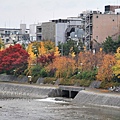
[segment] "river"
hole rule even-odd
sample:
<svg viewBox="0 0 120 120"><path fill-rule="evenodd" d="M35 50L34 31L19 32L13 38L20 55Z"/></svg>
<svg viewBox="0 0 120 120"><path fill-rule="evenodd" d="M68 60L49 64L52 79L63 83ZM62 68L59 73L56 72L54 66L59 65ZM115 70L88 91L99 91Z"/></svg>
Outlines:
<svg viewBox="0 0 120 120"><path fill-rule="evenodd" d="M45 99L0 99L0 120L120 120L120 109L116 108L94 107L86 106L82 106L84 105L78 106L74 105L69 102L59 101L57 100L56 102L55 98L47 98Z"/></svg>

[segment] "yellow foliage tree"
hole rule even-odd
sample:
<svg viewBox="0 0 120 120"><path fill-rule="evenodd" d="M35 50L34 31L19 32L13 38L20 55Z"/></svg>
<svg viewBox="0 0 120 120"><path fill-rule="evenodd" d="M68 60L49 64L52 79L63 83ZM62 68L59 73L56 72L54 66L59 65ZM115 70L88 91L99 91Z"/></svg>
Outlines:
<svg viewBox="0 0 120 120"><path fill-rule="evenodd" d="M70 51L69 56L73 58L75 57L75 52L73 51L73 47L71 47Z"/></svg>
<svg viewBox="0 0 120 120"><path fill-rule="evenodd" d="M55 51L55 43L50 40L46 40L45 42L44 40L44 46L46 50L47 53L50 53Z"/></svg>
<svg viewBox="0 0 120 120"><path fill-rule="evenodd" d="M47 53L47 50L45 49L44 42L40 42L39 52L41 56L42 55L43 55Z"/></svg>
<svg viewBox="0 0 120 120"><path fill-rule="evenodd" d="M31 68L34 63L35 65L35 61L36 57L34 53L32 52L33 50L32 45L33 47L33 43L30 43L27 48L27 51L29 55L28 64L28 70L27 68L28 72L25 74L30 75L31 75Z"/></svg>
<svg viewBox="0 0 120 120"><path fill-rule="evenodd" d="M120 46L117 50L117 53L115 54L116 62L115 66L113 66L113 73L117 76L118 76L119 79L120 77Z"/></svg>
<svg viewBox="0 0 120 120"><path fill-rule="evenodd" d="M55 47L55 50L54 55L56 56L60 56L60 50L59 52L58 47Z"/></svg>
<svg viewBox="0 0 120 120"><path fill-rule="evenodd" d="M106 54L103 59L102 62L102 63L98 69L98 73L96 77L98 79L96 80L105 81L105 80L110 81L113 77L113 71L112 67L115 65L116 61L114 55L112 55Z"/></svg>
<svg viewBox="0 0 120 120"><path fill-rule="evenodd" d="M4 44L1 38L0 39L0 51L4 49Z"/></svg>

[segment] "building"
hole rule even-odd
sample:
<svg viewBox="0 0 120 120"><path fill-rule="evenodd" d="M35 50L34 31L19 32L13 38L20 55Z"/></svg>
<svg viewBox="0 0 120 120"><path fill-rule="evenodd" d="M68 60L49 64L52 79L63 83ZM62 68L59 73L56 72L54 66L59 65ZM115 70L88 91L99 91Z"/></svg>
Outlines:
<svg viewBox="0 0 120 120"><path fill-rule="evenodd" d="M108 13L112 12L111 13L113 12L114 14L116 9L120 9L120 6L110 5L106 5L105 8L105 14Z"/></svg>
<svg viewBox="0 0 120 120"><path fill-rule="evenodd" d="M103 15L102 12L98 11L86 11L84 12L80 15L82 19L83 27L84 25L83 29L85 33L85 39L84 43L87 49L89 50L92 49L96 48L94 49L99 48L99 43L101 43L106 40L107 37L109 36L113 38L113 39L117 39L120 34L120 15L118 12L117 14L115 13L116 9L115 8L117 7L110 7L110 5L108 10L108 6L105 6L105 12Z"/></svg>
<svg viewBox="0 0 120 120"><path fill-rule="evenodd" d="M37 28L36 30L37 24L32 24L30 25L29 26L29 31L30 41L36 41L37 40L36 33Z"/></svg>
<svg viewBox="0 0 120 120"><path fill-rule="evenodd" d="M67 24L68 26L67 21L68 23L67 19L60 19L56 20L50 20L52 21L42 23L42 40L50 40L56 43L54 44L57 46L60 41L62 43L65 42L66 38L65 40L65 31L67 28Z"/></svg>
<svg viewBox="0 0 120 120"><path fill-rule="evenodd" d="M26 29L26 24L20 24L20 29L12 28L0 28L0 37L4 43L5 44L11 44L19 42L21 43L21 41L25 41L29 40L29 29Z"/></svg>
<svg viewBox="0 0 120 120"><path fill-rule="evenodd" d="M36 30L36 39L37 41L41 41L42 39L42 27L40 23L38 25L37 23Z"/></svg>
<svg viewBox="0 0 120 120"><path fill-rule="evenodd" d="M59 42L64 43L67 39L72 38L72 39L76 38L80 38L82 36L83 32L83 30L81 30L81 18L75 17L70 17L66 19L62 19L52 20L51 21L42 23L41 27L42 33L42 40L50 40L56 43L54 44L57 46Z"/></svg>
<svg viewBox="0 0 120 120"><path fill-rule="evenodd" d="M68 25L67 29L66 30L66 34L65 32L66 36L66 40L70 38L75 39L76 38L80 39L84 36L84 32L82 28L82 19L79 17L69 17L67 18L69 22Z"/></svg>

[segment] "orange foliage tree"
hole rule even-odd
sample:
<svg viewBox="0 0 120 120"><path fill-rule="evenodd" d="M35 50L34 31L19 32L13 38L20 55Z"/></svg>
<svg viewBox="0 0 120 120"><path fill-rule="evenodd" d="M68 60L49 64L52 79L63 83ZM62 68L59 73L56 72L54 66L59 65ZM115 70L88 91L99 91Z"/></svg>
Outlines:
<svg viewBox="0 0 120 120"><path fill-rule="evenodd" d="M109 81L113 78L113 71L112 67L114 66L116 62L115 57L114 55L113 55L108 54L104 55L101 65L99 65L98 72L97 77L96 75L97 80L104 81L106 80Z"/></svg>
<svg viewBox="0 0 120 120"><path fill-rule="evenodd" d="M91 53L93 52L88 51L86 52L80 52L78 56L78 62L77 60L78 69L82 69L82 71L86 71L93 70L95 68L96 64L96 58L95 54Z"/></svg>
<svg viewBox="0 0 120 120"><path fill-rule="evenodd" d="M49 71L52 69L56 69L56 74L55 75L57 78L66 77L66 78L73 74L75 70L76 66L75 68L75 60L72 59L64 56L60 57L56 57L54 61L52 62L54 63L52 63L45 68Z"/></svg>
<svg viewBox="0 0 120 120"><path fill-rule="evenodd" d="M105 54L102 52L98 52L95 54L89 51L85 51L87 52L80 52L77 59L77 65L79 69L82 69L82 71L90 71L95 69L99 67L102 63L103 58Z"/></svg>

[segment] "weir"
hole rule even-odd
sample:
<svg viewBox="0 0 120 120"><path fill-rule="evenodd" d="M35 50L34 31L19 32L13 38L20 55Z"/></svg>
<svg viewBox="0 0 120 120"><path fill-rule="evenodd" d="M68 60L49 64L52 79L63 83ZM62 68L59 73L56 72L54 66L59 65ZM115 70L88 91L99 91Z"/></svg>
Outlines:
<svg viewBox="0 0 120 120"><path fill-rule="evenodd" d="M55 90L57 88L55 87L42 86L32 85L19 84L7 83L0 83L0 98L43 98L48 97L48 95L50 92Z"/></svg>
<svg viewBox="0 0 120 120"><path fill-rule="evenodd" d="M84 87L80 87L70 86L59 86L59 90L61 91L61 97L72 98L74 98L78 93L80 91L86 89Z"/></svg>
<svg viewBox="0 0 120 120"><path fill-rule="evenodd" d="M102 93L98 92L88 91L82 90L84 91L80 91L73 100L72 103L79 105L83 104L84 105L90 105L105 106L110 106L119 107L120 109L120 94L114 93Z"/></svg>

